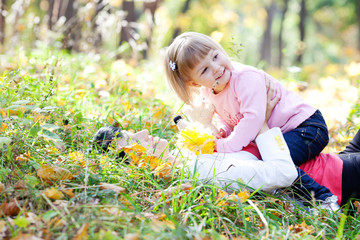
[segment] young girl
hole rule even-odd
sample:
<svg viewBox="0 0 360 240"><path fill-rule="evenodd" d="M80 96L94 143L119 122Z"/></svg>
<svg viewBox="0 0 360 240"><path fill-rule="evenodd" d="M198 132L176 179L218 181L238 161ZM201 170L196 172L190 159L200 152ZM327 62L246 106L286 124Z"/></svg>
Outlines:
<svg viewBox="0 0 360 240"><path fill-rule="evenodd" d="M211 38L203 34L192 32L186 32L177 37L168 48L165 57L165 66L167 78L171 86L181 100L189 104L193 102L195 89L200 87L200 93L204 100L214 105L221 124L216 145L217 152L237 152L254 140L265 119L267 90L266 89L266 81L270 81L281 94L281 98L275 107L268 122L269 128L279 127L284 134L284 138L289 148L294 163L298 166L317 156L328 143L328 132L326 124L319 110L305 102L301 97L288 90L278 81L268 74L253 67L231 61L223 48ZM315 182L309 180L307 189L313 189ZM304 172L300 171L302 181L304 176L308 177Z"/></svg>

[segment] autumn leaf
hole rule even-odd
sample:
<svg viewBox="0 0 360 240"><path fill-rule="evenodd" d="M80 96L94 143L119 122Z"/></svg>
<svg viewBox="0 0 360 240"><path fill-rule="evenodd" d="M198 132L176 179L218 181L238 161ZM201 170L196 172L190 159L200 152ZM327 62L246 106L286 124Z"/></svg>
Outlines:
<svg viewBox="0 0 360 240"><path fill-rule="evenodd" d="M357 211L360 215L360 203L358 201L354 201L354 203L353 203L356 208Z"/></svg>
<svg viewBox="0 0 360 240"><path fill-rule="evenodd" d="M129 233L124 236L124 240L139 240L140 238L140 234L138 233Z"/></svg>
<svg viewBox="0 0 360 240"><path fill-rule="evenodd" d="M130 146L127 146L123 148L124 151L129 154L130 152L141 153L146 153L147 149L139 144L136 143Z"/></svg>
<svg viewBox="0 0 360 240"><path fill-rule="evenodd" d="M117 193L118 194L126 192L126 189L122 187L112 184L106 183L100 183L99 186L100 184L100 189L112 190L113 191Z"/></svg>
<svg viewBox="0 0 360 240"><path fill-rule="evenodd" d="M3 191L5 187L4 184L3 185L0 181L0 192L2 192Z"/></svg>
<svg viewBox="0 0 360 240"><path fill-rule="evenodd" d="M17 161L21 161L26 162L30 159L31 155L30 157L30 153L29 151L26 153L22 154L17 157L16 158Z"/></svg>
<svg viewBox="0 0 360 240"><path fill-rule="evenodd" d="M296 233L305 233L310 234L315 232L315 230L313 226L311 225L307 225L305 222L305 221L300 224L295 224L294 226L292 225L289 226L289 230Z"/></svg>
<svg viewBox="0 0 360 240"><path fill-rule="evenodd" d="M6 216L16 216L20 213L20 209L14 199L8 203L7 202L3 202L0 207L0 217L3 213Z"/></svg>
<svg viewBox="0 0 360 240"><path fill-rule="evenodd" d="M42 240L42 239L35 236L31 234L27 233L20 233L15 237L10 239L13 240Z"/></svg>
<svg viewBox="0 0 360 240"><path fill-rule="evenodd" d="M82 167L85 167L86 166L86 162L84 156L84 154L83 153L79 151L74 151L76 152L71 152L69 155L69 159L76 163L78 165Z"/></svg>
<svg viewBox="0 0 360 240"><path fill-rule="evenodd" d="M46 182L51 184L51 183L62 180L71 180L73 177L73 175L66 169L60 167L54 166L43 166L37 170L37 176L39 177Z"/></svg>
<svg viewBox="0 0 360 240"><path fill-rule="evenodd" d="M6 123L2 123L2 125L0 127L0 132L3 132L7 130L8 126Z"/></svg>
<svg viewBox="0 0 360 240"><path fill-rule="evenodd" d="M0 220L0 239L3 239L5 236L7 228L6 223L4 220ZM1 213L0 215L1 217Z"/></svg>
<svg viewBox="0 0 360 240"><path fill-rule="evenodd" d="M49 198L54 200L58 200L64 198L64 196L62 192L53 187L51 188L49 188L44 191L43 192L44 195Z"/></svg>
<svg viewBox="0 0 360 240"><path fill-rule="evenodd" d="M70 198L73 198L75 195L73 191L73 189L62 189L60 190Z"/></svg>
<svg viewBox="0 0 360 240"><path fill-rule="evenodd" d="M71 239L74 240L79 240L86 239L88 235L87 230L89 226L89 224L88 223L84 223L77 232L77 234Z"/></svg>
<svg viewBox="0 0 360 240"><path fill-rule="evenodd" d="M163 192L157 194L156 196L158 197L165 196L166 198L170 197L172 193L175 193L178 189L180 193L181 192L185 192L186 193L192 189L192 184L186 183L187 184L182 184L179 186L174 186L164 190Z"/></svg>
<svg viewBox="0 0 360 240"><path fill-rule="evenodd" d="M169 180L171 177L173 166L170 162L165 162L155 168L155 170L154 170L157 176L166 180Z"/></svg>
<svg viewBox="0 0 360 240"><path fill-rule="evenodd" d="M22 189L26 189L26 185L24 181L20 180L16 183L15 188L15 189L19 190Z"/></svg>

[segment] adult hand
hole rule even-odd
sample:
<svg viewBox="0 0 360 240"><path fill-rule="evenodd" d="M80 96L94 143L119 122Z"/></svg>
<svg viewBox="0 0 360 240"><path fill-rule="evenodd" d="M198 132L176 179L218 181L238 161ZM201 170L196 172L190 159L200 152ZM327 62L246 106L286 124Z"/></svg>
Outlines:
<svg viewBox="0 0 360 240"><path fill-rule="evenodd" d="M274 83L266 78L265 80L266 84L267 94L267 105L265 118L265 122L267 123L269 119L274 108L281 98L281 91L277 88L274 85Z"/></svg>
<svg viewBox="0 0 360 240"><path fill-rule="evenodd" d="M268 124L267 123L269 119L274 108L281 98L281 94L280 90L275 87L273 82L266 78L265 79L267 94L267 102L265 119L263 125L258 134L258 135L268 130L269 130Z"/></svg>

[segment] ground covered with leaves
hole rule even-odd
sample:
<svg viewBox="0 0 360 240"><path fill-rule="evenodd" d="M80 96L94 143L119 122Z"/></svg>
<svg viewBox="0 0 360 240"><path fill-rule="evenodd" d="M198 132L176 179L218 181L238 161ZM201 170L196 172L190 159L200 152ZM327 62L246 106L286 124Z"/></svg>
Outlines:
<svg viewBox="0 0 360 240"><path fill-rule="evenodd" d="M193 179L189 179L184 169L178 169L161 158L151 158L142 148L127 149L131 160L129 164L118 158L115 148L104 154L92 149L94 132L103 126L114 125L133 132L147 128L151 134L169 140L171 149L175 148L177 129L171 120L182 106L166 88L158 60L143 62L127 62L96 54L69 54L48 49L39 49L28 52L19 51L5 55L0 55L0 147L0 238L7 239L249 239L272 238L312 239L325 238L356 238L360 228L360 217L357 211L357 201L353 204L351 214L344 208L342 213L331 213L319 210L317 214L308 212L302 207L284 199L281 194L273 196L259 192L250 194L246 189L230 194L214 186L202 184ZM357 100L360 63L354 62L346 65L332 65L327 69L313 67L271 72L291 88L318 106L327 118L332 141L326 151L338 151L344 146L357 128L356 124L360 110Z"/></svg>

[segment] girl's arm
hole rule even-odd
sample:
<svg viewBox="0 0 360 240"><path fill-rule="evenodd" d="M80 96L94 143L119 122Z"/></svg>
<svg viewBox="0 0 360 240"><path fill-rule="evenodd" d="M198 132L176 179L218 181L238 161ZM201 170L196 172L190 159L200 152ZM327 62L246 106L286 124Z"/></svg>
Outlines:
<svg viewBox="0 0 360 240"><path fill-rule="evenodd" d="M264 74L256 71L246 71L239 76L239 79L235 80L233 88L240 104L240 112L243 116L234 128L232 133L226 138L217 140L216 147L218 152L233 152L240 151L243 147L248 145L252 141L253 141L262 127L265 120L267 93Z"/></svg>

